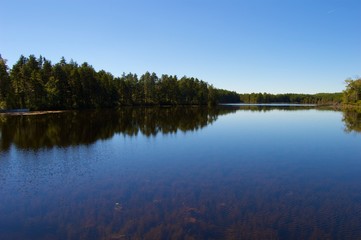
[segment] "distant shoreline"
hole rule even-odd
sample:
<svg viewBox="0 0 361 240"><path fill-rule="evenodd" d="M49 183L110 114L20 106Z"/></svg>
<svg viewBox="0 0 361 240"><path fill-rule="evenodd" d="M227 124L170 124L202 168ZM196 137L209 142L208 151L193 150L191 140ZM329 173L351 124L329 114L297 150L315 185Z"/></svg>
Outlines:
<svg viewBox="0 0 361 240"><path fill-rule="evenodd" d="M215 106L236 106L243 107L241 106L260 107L310 107L318 109L327 108L332 108L338 110L357 109L361 109L361 106L357 105L345 104L313 104L291 103L221 103ZM16 109L14 110L0 110L0 116L27 116L40 115L51 114L62 113L72 111L87 110L91 109L76 109L54 110L37 110L33 111L28 109ZM186 105L191 107L196 106L201 106L199 105ZM149 107L160 106L158 105L145 106ZM126 106L129 107L135 107L133 106ZM178 104L173 106L179 106ZM185 106L184 104L180 106Z"/></svg>
<svg viewBox="0 0 361 240"><path fill-rule="evenodd" d="M272 106L276 107L291 106L297 106L304 107L302 106L309 107L315 107L320 106L316 104L312 104L294 103L223 103L225 104L220 104L218 105L225 106L268 106L272 107Z"/></svg>

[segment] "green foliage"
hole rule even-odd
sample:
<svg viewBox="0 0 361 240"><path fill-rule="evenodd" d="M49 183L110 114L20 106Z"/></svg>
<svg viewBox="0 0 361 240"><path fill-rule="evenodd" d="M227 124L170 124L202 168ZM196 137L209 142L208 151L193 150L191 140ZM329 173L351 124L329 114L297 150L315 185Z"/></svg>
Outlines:
<svg viewBox="0 0 361 240"><path fill-rule="evenodd" d="M222 89L217 89L205 82L196 78L183 76L179 80L177 76L164 74L160 78L154 73L147 72L139 77L135 74L130 73L117 77L103 70L97 71L86 62L80 65L72 60L68 63L64 58L54 65L49 61L41 56L36 59L32 54L27 58L22 55L9 72L5 59L0 58L0 108L28 108L33 110L46 109L74 109L115 107L129 105L214 105L218 103L298 103L321 104L340 104L343 96L343 103L360 104L361 98L361 80L347 80L347 89L343 93L295 94L278 94L260 93L242 94Z"/></svg>
<svg viewBox="0 0 361 240"><path fill-rule="evenodd" d="M329 93L307 94L290 94L292 93L284 94L280 94L258 93L253 93L249 94L240 94L240 101L244 103L250 103L254 104L259 103L288 103L311 104L320 104L318 105L336 104L341 103L342 99L342 93Z"/></svg>
<svg viewBox="0 0 361 240"><path fill-rule="evenodd" d="M0 57L0 109L5 109L7 106L7 101L10 101L11 96L10 89L10 78L8 70L8 67L6 63L6 60L1 57L1 54Z"/></svg>
<svg viewBox="0 0 361 240"><path fill-rule="evenodd" d="M239 102L239 97L237 93L224 90L216 89L205 82L196 78L190 78L185 76L180 79L176 76L163 74L160 78L155 74L147 72L139 77L135 73L124 74L120 77L115 77L111 74L103 70L97 71L87 63L79 65L73 61L67 62L64 57L57 63L53 65L47 60L41 56L37 59L31 54L28 58L21 56L9 73L6 61L0 57L0 99L1 107L14 108L28 108L33 110L46 109L65 109L104 108L130 105L214 105L220 102Z"/></svg>
<svg viewBox="0 0 361 240"><path fill-rule="evenodd" d="M216 90L217 98L220 103L239 103L240 101L240 95L237 93L236 92L222 89L218 89Z"/></svg>
<svg viewBox="0 0 361 240"><path fill-rule="evenodd" d="M355 80L349 79L345 80L346 85L346 89L343 92L343 103L348 104L361 106L361 78Z"/></svg>

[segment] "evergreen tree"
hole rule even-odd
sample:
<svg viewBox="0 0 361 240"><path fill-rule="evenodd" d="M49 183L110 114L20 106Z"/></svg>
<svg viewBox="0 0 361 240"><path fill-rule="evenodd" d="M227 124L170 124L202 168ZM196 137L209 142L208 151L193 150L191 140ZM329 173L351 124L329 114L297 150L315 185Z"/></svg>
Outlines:
<svg viewBox="0 0 361 240"><path fill-rule="evenodd" d="M13 101L12 102L12 107L15 108L22 108L26 107L26 103L25 102L27 90L26 89L26 84L27 78L26 80L25 66L27 60L22 54L19 59L14 65L11 70L10 73L11 88L13 89L14 97Z"/></svg>
<svg viewBox="0 0 361 240"><path fill-rule="evenodd" d="M8 70L8 67L6 63L6 60L1 57L1 54L0 56L0 109L4 109L11 106L10 101L11 103L11 87L10 78Z"/></svg>

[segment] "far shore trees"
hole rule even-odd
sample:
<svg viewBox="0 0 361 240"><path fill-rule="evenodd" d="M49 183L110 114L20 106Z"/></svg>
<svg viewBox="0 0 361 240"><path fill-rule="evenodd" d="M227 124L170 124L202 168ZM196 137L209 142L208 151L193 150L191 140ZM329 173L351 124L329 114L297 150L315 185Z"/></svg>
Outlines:
<svg viewBox="0 0 361 240"><path fill-rule="evenodd" d="M10 70L6 64L6 60L0 57L0 109L18 109L27 108L33 110L60 109L111 108L128 105L213 105L220 103L239 102L239 95L231 91L217 89L205 82L196 78L183 76L179 80L178 76L163 74L160 78L154 73L147 72L140 76L130 73L124 74L120 77L115 77L110 73L103 70L97 71L86 62L79 65L73 61L67 62L64 57L55 65L41 55L38 59L33 54L28 57L21 56Z"/></svg>
<svg viewBox="0 0 361 240"><path fill-rule="evenodd" d="M147 72L139 76L133 73L123 74L119 77L115 77L110 73L103 70L97 71L89 64L85 62L80 65L72 60L67 62L63 56L58 63L54 64L42 56L37 59L33 54L28 57L21 56L10 70L6 61L0 56L0 109L20 109L24 108L34 110L69 109L112 108L123 106L146 105L215 105L219 103L249 103L253 104L266 103L293 103L327 105L336 104L361 105L361 79L353 80L346 80L346 90L342 93L295 94L291 93L281 94L259 93L240 94L236 92L217 88L197 78L184 76L180 78L175 75L164 74L159 77L154 73Z"/></svg>
<svg viewBox="0 0 361 240"><path fill-rule="evenodd" d="M328 93L306 94L299 94L291 93L281 94L259 93L251 93L249 94L240 94L240 98L241 102L246 103L256 104L263 103L283 103L306 104L329 105L340 104L342 101L342 93Z"/></svg>

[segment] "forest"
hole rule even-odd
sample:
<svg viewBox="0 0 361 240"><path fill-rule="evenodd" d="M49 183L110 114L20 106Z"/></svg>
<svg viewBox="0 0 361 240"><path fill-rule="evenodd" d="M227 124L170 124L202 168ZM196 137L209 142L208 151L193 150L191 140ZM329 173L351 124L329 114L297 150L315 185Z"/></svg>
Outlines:
<svg viewBox="0 0 361 240"><path fill-rule="evenodd" d="M218 103L239 102L239 95L235 92L215 88L211 85L199 79L185 76L180 78L174 75L163 74L159 77L154 73L147 72L140 76L130 73L124 74L120 77L115 77L110 73L103 70L97 71L86 62L80 65L72 60L68 62L63 58L55 65L41 55L38 59L33 54L28 57L21 56L10 70L5 61L0 55L0 109L27 109L34 110L57 109L76 109L109 108L130 105L214 105Z"/></svg>
<svg viewBox="0 0 361 240"><path fill-rule="evenodd" d="M328 93L306 94L297 94L293 93L281 94L259 93L252 93L250 94L240 94L240 101L244 103L250 103L254 104L259 103L289 103L308 104L327 105L340 104L342 101L342 93Z"/></svg>
<svg viewBox="0 0 361 240"><path fill-rule="evenodd" d="M97 71L85 61L80 65L71 59L68 63L64 57L55 64L41 56L37 58L33 55L27 57L21 56L11 69L7 66L7 61L0 56L0 109L23 109L38 110L61 109L79 109L112 108L123 106L145 105L215 105L221 103L292 103L326 105L337 105L342 103L350 105L361 105L361 79L353 80L346 80L346 89L341 93L297 94L293 93L280 94L260 93L248 93L240 94L234 91L216 88L206 82L193 77L184 76L179 78L175 75L164 74L159 77L154 73L147 72L140 76L130 73L117 77L103 70Z"/></svg>

